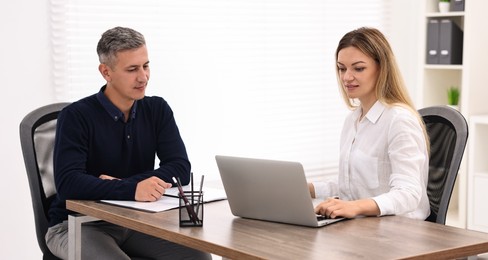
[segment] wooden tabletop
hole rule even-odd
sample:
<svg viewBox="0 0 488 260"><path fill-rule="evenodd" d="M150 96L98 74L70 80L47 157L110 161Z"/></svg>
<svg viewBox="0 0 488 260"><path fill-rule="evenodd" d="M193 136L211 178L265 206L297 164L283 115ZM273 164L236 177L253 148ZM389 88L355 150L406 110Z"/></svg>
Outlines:
<svg viewBox="0 0 488 260"><path fill-rule="evenodd" d="M152 213L90 201L67 200L67 208L82 214L92 216L119 225L230 259L377 259L454 259L488 252L488 234L395 216L358 218L339 222L321 228L313 228L234 217L231 213L227 201L212 202L204 205L204 227L179 227L178 210Z"/></svg>

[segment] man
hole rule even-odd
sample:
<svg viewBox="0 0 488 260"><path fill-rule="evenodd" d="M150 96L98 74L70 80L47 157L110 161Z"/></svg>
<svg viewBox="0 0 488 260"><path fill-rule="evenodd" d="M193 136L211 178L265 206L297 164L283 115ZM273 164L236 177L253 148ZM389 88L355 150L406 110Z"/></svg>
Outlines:
<svg viewBox="0 0 488 260"><path fill-rule="evenodd" d="M46 242L51 251L60 258L66 259L68 254L68 236L67 217L69 212L65 208L65 200L70 199L98 200L102 199L121 200L152 201L159 199L172 184L172 177L177 177L185 184L189 183L190 163L171 109L164 99L157 97L146 97L145 92L150 74L148 53L143 35L129 28L117 27L105 32L98 43L97 50L100 62L99 70L107 84L96 94L82 99L66 107L59 115L54 150L54 176L58 194L49 211L50 227L46 235ZM136 258L149 259L177 258L210 259L211 255L102 221L84 224L82 230L82 259L127 259ZM160 160L159 168L154 169L156 154Z"/></svg>

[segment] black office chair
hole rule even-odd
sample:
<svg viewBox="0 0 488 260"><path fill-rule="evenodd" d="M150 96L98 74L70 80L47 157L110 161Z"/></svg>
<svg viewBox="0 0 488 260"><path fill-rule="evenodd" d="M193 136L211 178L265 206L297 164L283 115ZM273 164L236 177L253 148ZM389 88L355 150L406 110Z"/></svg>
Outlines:
<svg viewBox="0 0 488 260"><path fill-rule="evenodd" d="M441 224L445 224L448 209L451 196L453 190L464 152L468 137L468 126L466 120L460 112L447 106L433 106L420 109L419 112L425 122L428 135L430 139L430 150L429 177L427 190L431 209L431 213L427 220L428 221Z"/></svg>
<svg viewBox="0 0 488 260"><path fill-rule="evenodd" d="M47 231L49 221L47 213L51 203L56 193L53 175L53 149L57 118L59 111L70 103L57 103L44 106L37 109L26 115L20 124L20 133L21 145L26 169L30 188L35 221L36 232L38 243L43 254L43 259L58 259L48 249L45 242L45 235Z"/></svg>

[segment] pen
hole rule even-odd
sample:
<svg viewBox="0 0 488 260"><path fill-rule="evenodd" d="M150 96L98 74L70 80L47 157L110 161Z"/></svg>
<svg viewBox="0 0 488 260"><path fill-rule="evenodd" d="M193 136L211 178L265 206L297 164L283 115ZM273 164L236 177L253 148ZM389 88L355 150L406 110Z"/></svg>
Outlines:
<svg viewBox="0 0 488 260"><path fill-rule="evenodd" d="M200 204L203 203L203 194L202 194L204 178L204 175L202 175L201 178L199 194L198 201L197 200L196 215L198 216Z"/></svg>
<svg viewBox="0 0 488 260"><path fill-rule="evenodd" d="M198 218L192 208L187 198L184 194L184 192L180 182L179 183L179 179L177 179L174 177L173 176L173 180L177 185L180 195L183 200L189 216L190 219L195 225L198 220Z"/></svg>
<svg viewBox="0 0 488 260"><path fill-rule="evenodd" d="M191 184L191 201L192 199L191 205L194 205L194 183L193 176L193 172L190 172Z"/></svg>

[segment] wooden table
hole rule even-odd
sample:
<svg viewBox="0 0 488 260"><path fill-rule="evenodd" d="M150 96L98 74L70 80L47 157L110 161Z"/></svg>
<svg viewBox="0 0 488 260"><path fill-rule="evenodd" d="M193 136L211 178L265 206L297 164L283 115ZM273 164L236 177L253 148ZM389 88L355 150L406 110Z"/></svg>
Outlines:
<svg viewBox="0 0 488 260"><path fill-rule="evenodd" d="M178 209L157 213L151 213L90 201L67 201L67 208L90 217L96 218L210 253L232 259L399 259L452 259L477 255L488 251L488 234L395 216L358 218L339 222L320 228L313 228L233 217L226 201L222 201L205 204L203 227L178 227Z"/></svg>

